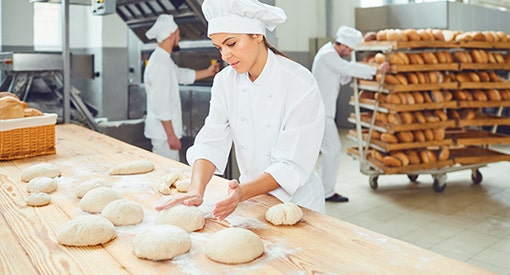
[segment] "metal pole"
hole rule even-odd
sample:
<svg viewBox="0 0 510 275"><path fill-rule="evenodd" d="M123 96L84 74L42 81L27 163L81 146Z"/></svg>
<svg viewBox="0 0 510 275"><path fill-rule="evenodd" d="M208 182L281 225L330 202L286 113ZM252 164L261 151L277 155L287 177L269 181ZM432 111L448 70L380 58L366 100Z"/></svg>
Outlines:
<svg viewBox="0 0 510 275"><path fill-rule="evenodd" d="M62 48L63 70L63 95L64 93L63 102L63 123L70 123L70 73L71 75L70 66L70 60L69 37L69 0L61 0L62 14Z"/></svg>

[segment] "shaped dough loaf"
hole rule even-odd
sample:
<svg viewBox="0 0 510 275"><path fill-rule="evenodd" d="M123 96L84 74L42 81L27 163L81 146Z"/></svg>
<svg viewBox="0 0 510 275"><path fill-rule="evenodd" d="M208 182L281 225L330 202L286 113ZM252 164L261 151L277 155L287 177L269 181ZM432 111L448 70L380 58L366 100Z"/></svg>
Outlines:
<svg viewBox="0 0 510 275"><path fill-rule="evenodd" d="M150 259L155 261L171 259L175 257L183 254L189 251L191 247L191 239L187 232L177 226L167 225L155 225L149 229L135 236L133 240L133 246L135 255L140 258Z"/></svg>
<svg viewBox="0 0 510 275"><path fill-rule="evenodd" d="M39 163L41 164L36 164L28 167L23 170L21 176L21 180L25 182L29 182L32 179L43 176L53 178L57 177L61 175L61 173L60 169L56 166L52 164L48 163Z"/></svg>
<svg viewBox="0 0 510 275"><path fill-rule="evenodd" d="M150 172L150 171L154 170L154 166L153 162L146 160L138 160L140 161L136 161L119 164L115 166L111 169L109 174L112 175L124 175L141 174Z"/></svg>
<svg viewBox="0 0 510 275"><path fill-rule="evenodd" d="M57 236L57 240L59 244L70 246L90 246L103 244L115 238L116 236L116 232L113 224L107 219L103 217L95 215L86 215L84 216L79 216L66 223L60 230Z"/></svg>
<svg viewBox="0 0 510 275"><path fill-rule="evenodd" d="M228 264L239 264L249 262L257 258L263 254L264 250L264 246L262 241L259 236L254 233L253 232L243 228L226 228L214 233L207 242L205 248L205 252L206 256L215 261Z"/></svg>
<svg viewBox="0 0 510 275"><path fill-rule="evenodd" d="M291 202L286 202L284 203L278 204L271 207L266 211L265 216L266 220L275 225L293 225L303 218L303 213L300 207L295 204Z"/></svg>

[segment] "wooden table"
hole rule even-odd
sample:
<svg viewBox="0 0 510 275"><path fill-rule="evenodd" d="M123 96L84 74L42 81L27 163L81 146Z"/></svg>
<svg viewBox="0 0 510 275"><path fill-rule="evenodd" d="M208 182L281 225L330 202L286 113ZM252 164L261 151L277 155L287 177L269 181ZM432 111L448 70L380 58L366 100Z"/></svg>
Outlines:
<svg viewBox="0 0 510 275"><path fill-rule="evenodd" d="M466 263L454 260L409 244L365 229L334 218L304 209L304 219L294 226L273 226L265 221L264 214L268 207L278 203L275 198L265 195L246 201L223 223L207 218L204 229L190 234L193 243L190 252L171 260L156 262L136 258L132 250L132 240L135 235L152 225L156 213L153 207L168 199L154 190L162 176L173 170L189 170L188 166L159 156L109 137L76 125L56 125L57 154L11 161L0 162L0 236L1 240L0 259L0 274L313 274L410 274L414 273L435 274L484 274L488 272ZM140 203L145 209L145 218L143 223L133 226L116 227L118 237L105 245L88 247L68 247L57 244L56 237L62 225L77 215L87 215L78 206L79 199L74 194L77 185L89 178L106 178L126 198ZM203 253L204 246L210 234L230 225L250 229L262 238L266 249L263 256L248 264L236 265L225 265L211 261ZM51 205L40 207L29 207L25 205L26 184L19 179L24 168L39 162L51 162L63 171L57 191L51 194ZM155 163L155 171L146 174L126 176L109 176L108 171L114 164L146 158ZM226 180L218 177L209 184L202 210L210 210L214 202L226 194Z"/></svg>

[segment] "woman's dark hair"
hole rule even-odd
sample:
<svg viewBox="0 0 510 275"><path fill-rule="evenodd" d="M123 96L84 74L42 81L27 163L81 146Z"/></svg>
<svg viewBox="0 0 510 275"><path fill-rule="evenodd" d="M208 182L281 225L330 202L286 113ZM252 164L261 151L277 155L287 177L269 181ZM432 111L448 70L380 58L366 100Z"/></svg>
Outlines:
<svg viewBox="0 0 510 275"><path fill-rule="evenodd" d="M284 53L277 49L267 41L266 37L265 36L263 37L264 41L264 45L268 48L274 53L280 55L284 57L289 58L289 57L284 54Z"/></svg>

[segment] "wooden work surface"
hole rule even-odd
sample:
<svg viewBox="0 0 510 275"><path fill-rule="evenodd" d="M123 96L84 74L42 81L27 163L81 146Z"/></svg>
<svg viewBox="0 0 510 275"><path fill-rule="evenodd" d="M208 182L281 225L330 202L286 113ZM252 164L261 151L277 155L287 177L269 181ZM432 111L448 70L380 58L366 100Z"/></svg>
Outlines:
<svg viewBox="0 0 510 275"><path fill-rule="evenodd" d="M448 258L412 245L316 212L304 210L304 218L295 226L272 226L265 221L264 214L268 207L279 202L272 197L264 195L242 203L226 221L220 223L207 217L204 229L190 234L193 243L190 252L171 260L156 262L136 258L132 250L132 240L135 235L152 225L155 214L154 207L168 199L154 190L162 176L175 169L190 170L186 165L169 160L99 133L74 125L56 125L57 154L10 161L0 162L0 235L2 242L0 253L0 274L320 274L414 274L483 274L487 272L469 264ZM85 180L99 177L108 179L123 197L140 203L145 209L145 218L143 223L133 226L116 227L118 237L102 246L82 247L68 247L59 245L56 241L56 236L63 224L78 215L90 215L80 210L75 193L76 186ZM265 254L251 263L239 265L225 265L211 261L203 253L204 246L210 234L230 225L249 229L259 235L264 242ZM59 167L63 172L57 191L51 194L52 201L49 205L41 207L29 207L25 205L26 185L20 179L21 170L38 162L49 162ZM155 163L155 171L146 174L126 176L108 176L109 169L116 164L145 158ZM216 177L209 185L202 211L210 210L215 201L226 194L226 180Z"/></svg>

